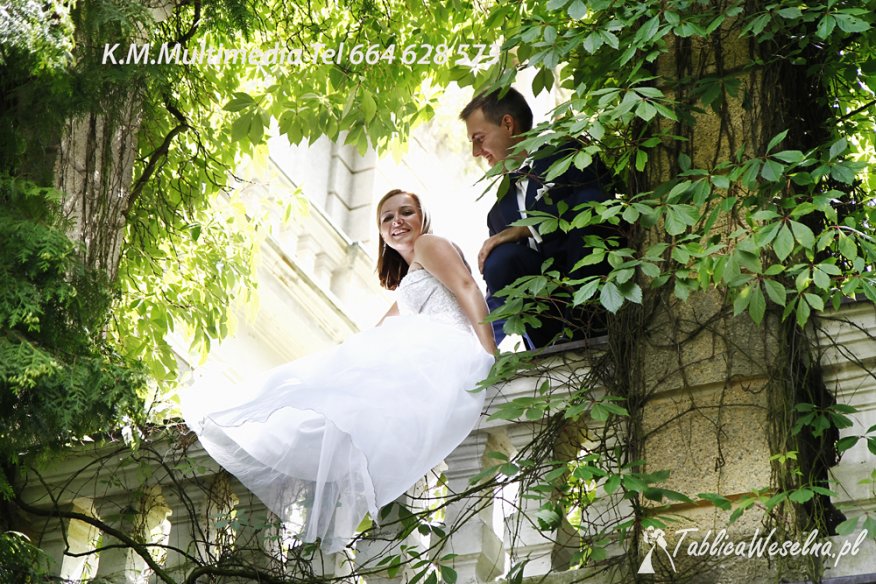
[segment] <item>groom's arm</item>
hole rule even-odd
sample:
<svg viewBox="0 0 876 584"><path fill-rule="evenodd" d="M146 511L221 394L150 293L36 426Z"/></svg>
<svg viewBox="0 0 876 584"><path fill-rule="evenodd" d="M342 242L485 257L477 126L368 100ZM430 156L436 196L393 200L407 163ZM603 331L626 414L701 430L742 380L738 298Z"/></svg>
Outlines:
<svg viewBox="0 0 876 584"><path fill-rule="evenodd" d="M485 261L496 246L503 244L528 239L531 235L528 227L517 227L513 226L505 229L488 238L484 243L478 255L478 263L479 271L483 274Z"/></svg>

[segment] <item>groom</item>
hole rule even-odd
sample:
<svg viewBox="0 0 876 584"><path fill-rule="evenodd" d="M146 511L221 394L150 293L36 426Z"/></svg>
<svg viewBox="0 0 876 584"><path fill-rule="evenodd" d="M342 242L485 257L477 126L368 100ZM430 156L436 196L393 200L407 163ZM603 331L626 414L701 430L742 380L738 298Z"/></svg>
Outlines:
<svg viewBox="0 0 876 584"><path fill-rule="evenodd" d="M544 149L531 153L510 151L523 139L522 134L532 128L533 114L524 97L512 87L503 96L499 90L476 95L460 114L460 118L465 122L474 157L484 157L491 166L512 157L519 163L518 169L511 173L510 185L505 193L500 193L487 218L490 237L483 243L477 261L488 287L488 303L492 311L504 304L504 300L493 295L522 276L540 274L543 262L551 257L554 261L552 269L558 269L561 275L576 278L607 273L610 268L605 262L572 270L576 263L590 253L583 240L585 235L604 236L604 228L594 227L541 235L532 227L510 226L532 209L557 214L557 201L565 201L570 209L587 201L604 201L612 198L610 175L597 159L582 171L571 165L563 174L548 182L543 179L552 163L581 146L574 142L561 146L553 152ZM527 344L530 349L548 346L562 332L565 320L587 318L584 312L573 313L566 308L554 306L553 313L543 317L541 326L527 329ZM505 336L501 321L493 324L497 343ZM596 316L599 321L603 316L601 311Z"/></svg>

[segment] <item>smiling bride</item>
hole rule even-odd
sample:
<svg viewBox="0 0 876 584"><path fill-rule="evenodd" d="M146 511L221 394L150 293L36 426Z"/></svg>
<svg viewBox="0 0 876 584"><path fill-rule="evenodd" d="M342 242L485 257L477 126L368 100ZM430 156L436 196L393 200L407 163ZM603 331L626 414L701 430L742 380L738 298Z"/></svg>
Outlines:
<svg viewBox="0 0 876 584"><path fill-rule="evenodd" d="M187 392L181 397L186 424L196 432L207 453L232 474L306 542L320 541L321 548L329 554L346 546L367 512L376 520L379 508L398 498L461 443L477 423L484 403L484 392L469 392L490 372L496 348L483 297L457 247L449 241L431 234L428 218L417 195L393 189L378 204L379 247L378 274L383 287L397 291L397 300L376 327L355 335L336 348L274 368L252 391L230 390L244 396L237 405L218 411L209 411L219 387Z"/></svg>

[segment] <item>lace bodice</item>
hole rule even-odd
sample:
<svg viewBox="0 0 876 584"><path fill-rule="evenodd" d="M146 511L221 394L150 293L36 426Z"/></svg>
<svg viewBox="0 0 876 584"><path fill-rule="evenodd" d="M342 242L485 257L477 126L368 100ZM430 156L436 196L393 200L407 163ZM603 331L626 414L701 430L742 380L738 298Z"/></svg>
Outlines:
<svg viewBox="0 0 876 584"><path fill-rule="evenodd" d="M454 296L441 282L425 269L419 269L410 272L403 278L397 289L397 299L400 315L417 314L425 314L437 320L470 331L470 324Z"/></svg>

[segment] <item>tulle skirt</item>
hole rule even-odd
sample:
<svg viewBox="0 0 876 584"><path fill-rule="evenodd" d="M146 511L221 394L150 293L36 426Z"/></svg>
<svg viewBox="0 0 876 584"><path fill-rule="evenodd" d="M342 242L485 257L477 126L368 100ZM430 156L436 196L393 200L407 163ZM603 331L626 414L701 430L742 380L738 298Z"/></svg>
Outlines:
<svg viewBox="0 0 876 584"><path fill-rule="evenodd" d="M320 539L323 551L334 552L347 545L367 511L376 521L378 509L399 497L460 444L476 425L483 407L484 392L470 392L488 373L493 362L472 333L418 314L388 318L383 325L358 334L336 348L277 367L251 388L199 387L182 394L182 406L187 425L197 433L204 448L307 543Z"/></svg>

